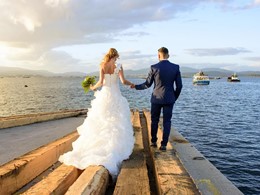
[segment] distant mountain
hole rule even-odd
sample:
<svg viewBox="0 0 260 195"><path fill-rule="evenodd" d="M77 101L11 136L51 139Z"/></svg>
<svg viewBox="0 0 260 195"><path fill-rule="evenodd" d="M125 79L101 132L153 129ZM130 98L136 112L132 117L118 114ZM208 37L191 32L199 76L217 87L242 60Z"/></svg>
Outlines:
<svg viewBox="0 0 260 195"><path fill-rule="evenodd" d="M14 67L0 67L0 77L11 76L41 76L52 77L56 76L73 77L84 77L87 73L79 72L55 73L54 73L44 70L32 70ZM188 67L180 67L180 70L183 77L191 77L196 73L200 71L202 71L207 75L211 77L225 77L230 76L230 75L235 72L231 71L227 70L218 68L214 68L196 69ZM145 78L148 74L150 68L143 68L145 69L133 70L129 69L124 71L125 75L129 77L134 77ZM242 72L236 72L239 76L260 76L260 71L244 71ZM99 72L97 70L96 72L88 73L88 75L94 75L98 76Z"/></svg>
<svg viewBox="0 0 260 195"><path fill-rule="evenodd" d="M260 76L260 71L244 71L236 72L224 69L218 68L209 68L195 69L187 67L183 67L179 68L181 69L182 76L187 77L191 77L196 73L200 71L202 71L207 75L210 77L226 77L230 76L234 73L237 73L238 76Z"/></svg>
<svg viewBox="0 0 260 195"><path fill-rule="evenodd" d="M0 76L39 76L37 75L46 76L50 76L54 74L55 73L48 72L50 71L40 70L30 70L21 68L13 67L0 67Z"/></svg>
<svg viewBox="0 0 260 195"><path fill-rule="evenodd" d="M180 70L182 74L183 73L194 72L194 73L200 71L197 69L188 67L184 67L180 66Z"/></svg>
<svg viewBox="0 0 260 195"><path fill-rule="evenodd" d="M148 68L144 68L146 69L131 70L133 69L124 69L124 74L131 77L143 77L147 76L148 73L150 69ZM97 71L95 72L88 73L89 75L93 75L98 76L99 74L99 72Z"/></svg>
<svg viewBox="0 0 260 195"><path fill-rule="evenodd" d="M191 77L196 73L200 71L202 71L207 75L211 77L225 77L230 76L233 72L234 71L224 70L226 69L214 68L206 68L198 69L194 69L191 71L188 69L184 69L184 70L183 72L181 67L181 72L183 76L190 77Z"/></svg>
<svg viewBox="0 0 260 195"><path fill-rule="evenodd" d="M260 71L245 71L241 72L236 73L240 76L255 76L259 77L260 75Z"/></svg>
<svg viewBox="0 0 260 195"><path fill-rule="evenodd" d="M198 69L187 67L180 67L180 70L183 77L191 77L196 73L200 71L202 71L207 75L210 77L226 77L231 76L234 72L234 71L227 70L219 68L206 68ZM145 68L147 69L133 70L125 70L125 75L131 76L146 77L150 69L151 68ZM236 72L238 75L239 76L260 76L260 71L244 71L240 72Z"/></svg>
<svg viewBox="0 0 260 195"><path fill-rule="evenodd" d="M64 77L69 76L75 77L73 76L78 77L82 77L86 76L86 73L80 72L69 72L65 73L60 73L55 75L62 76L66 76Z"/></svg>
<svg viewBox="0 0 260 195"><path fill-rule="evenodd" d="M180 67L180 70L183 77L191 77L196 73L200 71L202 71L207 75L211 77L225 77L230 76L233 72L228 70L216 68L212 68L198 69L187 67ZM125 70L125 75L132 76L146 77L150 69L148 68L144 69L136 70ZM259 74L260 76L260 71Z"/></svg>
<svg viewBox="0 0 260 195"><path fill-rule="evenodd" d="M48 77L61 76L69 77L70 76L84 76L87 74L80 72L76 72L58 73L54 73L44 70L31 70L22 68L14 67L0 67L0 76L4 77L5 76L23 76L21 77L28 76L44 76Z"/></svg>

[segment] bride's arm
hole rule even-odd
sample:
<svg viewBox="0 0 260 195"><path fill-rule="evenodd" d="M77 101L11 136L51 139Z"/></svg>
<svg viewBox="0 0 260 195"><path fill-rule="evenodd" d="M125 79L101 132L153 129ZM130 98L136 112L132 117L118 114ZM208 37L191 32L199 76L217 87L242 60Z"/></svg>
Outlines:
<svg viewBox="0 0 260 195"><path fill-rule="evenodd" d="M129 81L125 79L122 65L121 67L121 70L119 72L119 76L122 83L122 84L126 85L130 85L133 86L134 84Z"/></svg>
<svg viewBox="0 0 260 195"><path fill-rule="evenodd" d="M91 90L95 90L97 88L101 87L103 85L104 77L104 73L102 67L100 67L100 71L99 80L93 87L91 84L90 88Z"/></svg>

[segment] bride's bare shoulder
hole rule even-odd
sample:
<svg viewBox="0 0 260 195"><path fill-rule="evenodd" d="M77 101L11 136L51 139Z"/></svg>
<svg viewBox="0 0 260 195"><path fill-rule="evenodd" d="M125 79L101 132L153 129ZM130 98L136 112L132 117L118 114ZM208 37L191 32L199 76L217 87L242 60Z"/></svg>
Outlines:
<svg viewBox="0 0 260 195"><path fill-rule="evenodd" d="M100 69L104 70L106 66L107 62L102 61L100 64Z"/></svg>

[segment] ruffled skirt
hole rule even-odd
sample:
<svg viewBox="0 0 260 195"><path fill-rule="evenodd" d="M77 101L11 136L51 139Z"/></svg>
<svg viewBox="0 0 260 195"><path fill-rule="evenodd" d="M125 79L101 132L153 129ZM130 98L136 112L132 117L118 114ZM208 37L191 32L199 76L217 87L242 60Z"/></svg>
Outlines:
<svg viewBox="0 0 260 195"><path fill-rule="evenodd" d="M65 164L74 166L80 169L84 169L90 165L102 165L106 167L112 176L118 175L121 164L123 160L128 159L132 152L135 140L134 139L133 130L131 122L129 105L125 97L122 96L119 90L114 90L109 87L104 87L99 91L95 92L95 99L91 103L91 107L88 111L87 117L82 125L77 128L80 137L72 143L73 150L64 154L58 159Z"/></svg>

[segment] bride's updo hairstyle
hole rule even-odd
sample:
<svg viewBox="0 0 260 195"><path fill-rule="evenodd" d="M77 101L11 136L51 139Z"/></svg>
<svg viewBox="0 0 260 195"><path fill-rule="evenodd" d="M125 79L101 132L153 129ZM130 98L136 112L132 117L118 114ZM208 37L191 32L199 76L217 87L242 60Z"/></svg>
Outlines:
<svg viewBox="0 0 260 195"><path fill-rule="evenodd" d="M119 56L118 51L114 48L110 48L108 52L105 56L103 60L105 62L109 62L111 59L116 57L117 59Z"/></svg>

